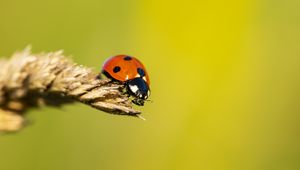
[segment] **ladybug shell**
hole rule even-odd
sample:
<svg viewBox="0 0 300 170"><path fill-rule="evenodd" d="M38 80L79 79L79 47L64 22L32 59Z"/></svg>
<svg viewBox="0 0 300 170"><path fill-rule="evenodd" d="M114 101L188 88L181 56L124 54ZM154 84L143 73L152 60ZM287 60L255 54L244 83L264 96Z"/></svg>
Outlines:
<svg viewBox="0 0 300 170"><path fill-rule="evenodd" d="M149 85L150 85L150 80L147 72L143 64L137 59L133 57L125 55L117 55L106 60L102 68L102 72L119 81L124 82L128 80L135 79L133 78L139 77L143 78L145 82ZM145 74L143 75L140 74Z"/></svg>

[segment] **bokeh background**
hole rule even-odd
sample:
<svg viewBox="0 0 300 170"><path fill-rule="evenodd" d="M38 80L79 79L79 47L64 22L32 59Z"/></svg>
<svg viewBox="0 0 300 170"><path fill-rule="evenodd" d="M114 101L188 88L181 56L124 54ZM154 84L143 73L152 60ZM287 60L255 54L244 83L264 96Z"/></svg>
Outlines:
<svg viewBox="0 0 300 170"><path fill-rule="evenodd" d="M0 56L10 56L14 51L23 49L30 43L34 52L64 50L66 55L72 55L75 62L100 70L103 61L108 57L118 54L128 54L138 57L146 66L151 78L152 101L143 107L139 107L147 121L129 117L110 115L81 104L67 105L60 109L49 107L31 110L27 116L31 124L19 133L0 136L0 170L80 170L84 169L95 170L103 169L146 170L187 169L248 170L300 170L300 74L300 0L262 0L258 1L244 0L211 1L179 0L152 1L124 0L43 0L0 0Z"/></svg>

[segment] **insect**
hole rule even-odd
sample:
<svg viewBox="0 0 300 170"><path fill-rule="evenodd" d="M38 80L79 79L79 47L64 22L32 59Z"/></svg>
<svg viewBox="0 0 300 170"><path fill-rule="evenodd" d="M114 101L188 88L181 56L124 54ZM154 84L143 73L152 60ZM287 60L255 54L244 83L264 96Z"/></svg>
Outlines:
<svg viewBox="0 0 300 170"><path fill-rule="evenodd" d="M105 61L102 68L102 73L108 77L125 85L127 93L135 98L131 101L134 101L132 102L140 106L144 106L144 101L149 97L150 93L150 80L147 72L144 66L138 59L131 56L125 55L118 55L110 58Z"/></svg>

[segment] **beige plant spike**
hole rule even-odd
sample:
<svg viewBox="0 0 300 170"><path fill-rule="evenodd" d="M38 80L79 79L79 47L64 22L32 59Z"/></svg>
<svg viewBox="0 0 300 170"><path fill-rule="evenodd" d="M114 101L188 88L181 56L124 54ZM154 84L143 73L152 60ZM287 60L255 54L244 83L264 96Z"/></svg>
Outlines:
<svg viewBox="0 0 300 170"><path fill-rule="evenodd" d="M103 111L115 114L137 116L141 113L133 109L131 101L126 94L122 94L123 86L108 79L96 79L97 74L90 69L74 63L63 55L61 51L46 53L32 54L29 47L23 51L15 53L8 61L4 59L0 60L0 131L16 131L20 129L24 123L24 112L30 107L45 105L59 106L63 104L78 101L86 104Z"/></svg>

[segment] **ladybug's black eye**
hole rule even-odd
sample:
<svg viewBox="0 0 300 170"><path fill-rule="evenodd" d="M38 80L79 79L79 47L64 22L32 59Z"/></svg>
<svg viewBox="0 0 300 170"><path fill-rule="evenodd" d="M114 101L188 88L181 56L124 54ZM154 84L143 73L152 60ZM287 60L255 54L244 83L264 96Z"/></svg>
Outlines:
<svg viewBox="0 0 300 170"><path fill-rule="evenodd" d="M131 60L133 59L129 56L125 56L127 57L122 58L127 61Z"/></svg>
<svg viewBox="0 0 300 170"><path fill-rule="evenodd" d="M118 66L115 66L113 70L114 73L116 73L120 71L122 69Z"/></svg>
<svg viewBox="0 0 300 170"><path fill-rule="evenodd" d="M145 73L143 69L141 68L137 68L137 71L140 76L140 77L144 77L145 75Z"/></svg>

